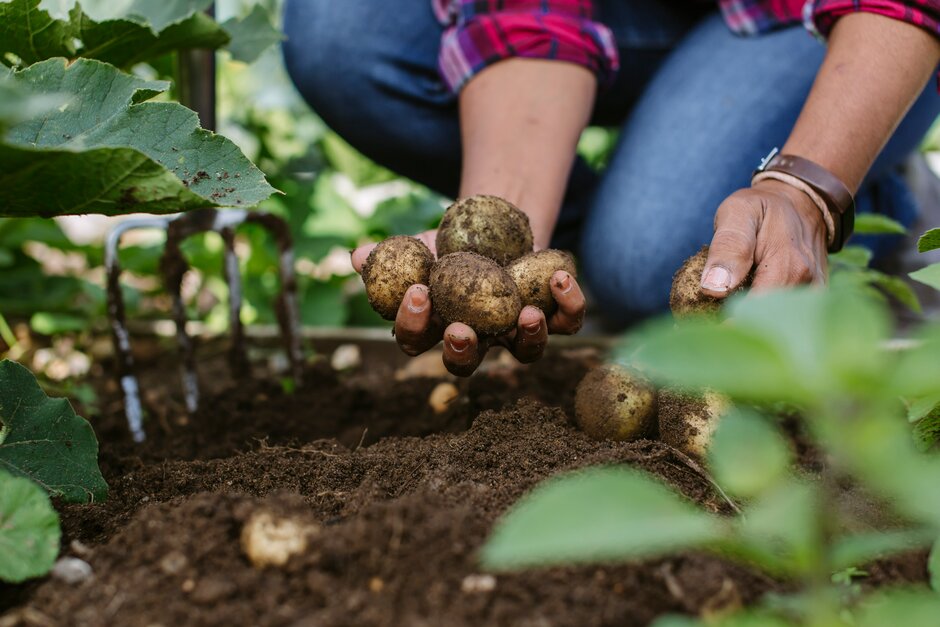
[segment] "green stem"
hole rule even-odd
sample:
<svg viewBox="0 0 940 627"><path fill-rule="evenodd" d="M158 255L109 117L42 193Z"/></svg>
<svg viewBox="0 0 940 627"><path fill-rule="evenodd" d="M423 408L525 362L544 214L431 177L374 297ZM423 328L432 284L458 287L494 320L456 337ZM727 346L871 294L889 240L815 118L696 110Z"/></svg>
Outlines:
<svg viewBox="0 0 940 627"><path fill-rule="evenodd" d="M2 314L0 314L0 338L8 345L9 349L13 349L18 343L15 335Z"/></svg>

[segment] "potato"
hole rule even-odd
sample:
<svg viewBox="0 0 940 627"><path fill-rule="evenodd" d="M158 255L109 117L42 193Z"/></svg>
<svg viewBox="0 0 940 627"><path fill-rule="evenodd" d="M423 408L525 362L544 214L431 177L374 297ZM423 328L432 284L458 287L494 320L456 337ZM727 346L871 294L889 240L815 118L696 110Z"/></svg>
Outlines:
<svg viewBox="0 0 940 627"><path fill-rule="evenodd" d="M431 302L435 310L446 323L461 322L473 328L477 334L485 336L499 335L509 331L515 327L522 305L517 288L507 273L492 260L471 252L459 252L444 256L432 267L430 279Z"/></svg>
<svg viewBox="0 0 940 627"><path fill-rule="evenodd" d="M696 315L717 315L720 311L723 300L703 294L700 288L702 275L707 259L709 247L705 246L698 253L686 260L674 276L670 298L670 307L674 316L679 319L685 318ZM736 292L749 286L751 279L750 274L732 293Z"/></svg>
<svg viewBox="0 0 940 627"><path fill-rule="evenodd" d="M401 301L410 286L416 284L428 284L431 268L434 262L433 254L425 244L416 238L407 236L394 236L383 241L372 250L363 266L361 274L370 304L374 310L386 320L395 320Z"/></svg>
<svg viewBox="0 0 940 627"><path fill-rule="evenodd" d="M527 254L509 264L506 268L507 273L512 277L519 291L524 306L531 305L539 308L548 316L555 312L557 305L552 295L550 282L553 275L556 271L563 270L572 276L576 278L576 268L573 257L567 252L550 249Z"/></svg>
<svg viewBox="0 0 940 627"><path fill-rule="evenodd" d="M731 406L731 400L719 393L709 390L699 393L692 393L671 389L663 389L659 395L659 422L660 440L691 456L703 459L710 445L714 433L722 416L727 413Z"/></svg>
<svg viewBox="0 0 940 627"><path fill-rule="evenodd" d="M438 229L436 241L437 255L441 257L457 252L473 252L493 260L503 266L533 250L533 237L527 215L510 203L498 197L479 195L458 200L445 212Z"/></svg>
<svg viewBox="0 0 940 627"><path fill-rule="evenodd" d="M639 439L650 434L657 412L657 394L652 384L637 372L616 364L610 364L591 369L577 387L575 402L575 416L577 425L591 438L624 441Z"/></svg>
<svg viewBox="0 0 940 627"><path fill-rule="evenodd" d="M291 557L304 553L307 549L309 540L319 533L319 528L314 524L292 518L280 517L268 511L261 510L254 513L244 526L241 535L241 545L244 553L256 568L261 569L268 567L281 567L287 564Z"/></svg>

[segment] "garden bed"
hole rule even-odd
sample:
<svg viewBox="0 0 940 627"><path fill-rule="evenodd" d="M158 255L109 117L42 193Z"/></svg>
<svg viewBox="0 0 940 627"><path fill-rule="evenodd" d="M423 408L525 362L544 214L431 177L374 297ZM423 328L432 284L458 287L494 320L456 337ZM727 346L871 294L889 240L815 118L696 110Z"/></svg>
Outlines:
<svg viewBox="0 0 940 627"><path fill-rule="evenodd" d="M761 595L787 586L760 573L708 555L690 554L632 564L546 569L493 577L481 572L474 557L498 516L536 483L559 472L599 464L626 463L662 476L680 492L711 511L726 512L728 506L699 471L662 443L647 440L629 443L591 441L571 425L574 388L587 368L600 359L596 349L559 349L534 367L516 367L494 358L472 379L457 382L461 395L440 415L431 410L427 397L443 377L423 376L395 380L401 360L388 344L363 347L363 367L337 374L324 359L309 367L305 384L289 395L276 379L263 374L239 383L228 378L224 350L202 350L201 376L207 385L201 410L186 418L172 372L172 355L158 355L143 367L144 399L154 412L148 443L134 446L126 429L113 382L100 379L102 416L89 416L101 440L101 466L111 488L109 501L97 505L61 507L64 553L88 561L95 574L83 583L70 584L58 579L0 591L0 625L426 625L644 625L665 612L709 614L751 603ZM318 529L306 551L282 568L254 569L243 552L239 539L245 522L260 509L308 522ZM927 574L923 554L873 566L868 582L923 581Z"/></svg>

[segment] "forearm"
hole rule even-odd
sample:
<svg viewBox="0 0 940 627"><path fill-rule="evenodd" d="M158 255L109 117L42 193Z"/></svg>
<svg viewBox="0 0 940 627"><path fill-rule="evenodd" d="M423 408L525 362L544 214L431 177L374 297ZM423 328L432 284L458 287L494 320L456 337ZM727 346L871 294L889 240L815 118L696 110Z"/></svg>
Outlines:
<svg viewBox="0 0 940 627"><path fill-rule="evenodd" d="M463 162L460 195L491 194L500 196L514 203L530 216L536 247L547 247L558 216L580 135L588 123L593 107L597 83L593 73L581 66L562 62L515 58L495 64L474 77L461 92L459 101L463 152Z"/></svg>
<svg viewBox="0 0 940 627"><path fill-rule="evenodd" d="M855 193L877 156L940 63L940 41L928 32L910 24L870 13L858 13L842 17L835 25L830 36L828 52L805 105L783 151L810 159L831 171Z"/></svg>

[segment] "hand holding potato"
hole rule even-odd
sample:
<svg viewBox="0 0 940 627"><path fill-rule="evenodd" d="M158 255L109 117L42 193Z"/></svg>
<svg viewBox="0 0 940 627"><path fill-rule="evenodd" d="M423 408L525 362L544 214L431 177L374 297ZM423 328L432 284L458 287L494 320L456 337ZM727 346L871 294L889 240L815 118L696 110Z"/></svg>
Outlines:
<svg viewBox="0 0 940 627"><path fill-rule="evenodd" d="M543 354L549 333L574 334L581 328L584 312L584 297L574 277L574 264L569 255L556 251L531 252L532 240L525 214L499 198L483 196L461 200L447 211L439 231L427 231L412 238L394 237L378 245L363 246L352 252L353 267L363 274L372 307L384 317L395 320L395 336L403 352L417 356L444 339L444 363L449 371L459 376L471 375L492 345L506 346L523 364L535 361ZM450 250L430 268L428 264L439 250ZM510 265L503 268L492 259L497 258Z"/></svg>

